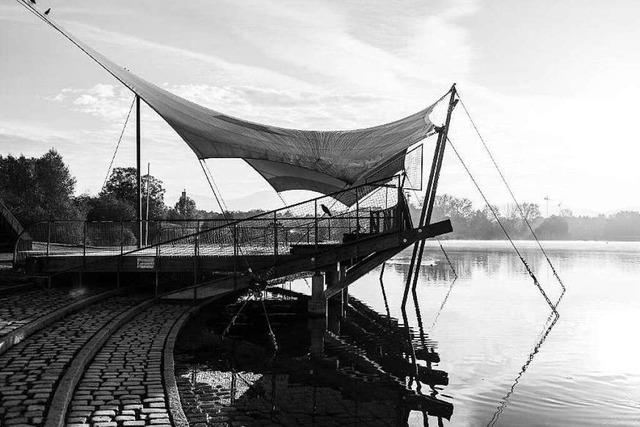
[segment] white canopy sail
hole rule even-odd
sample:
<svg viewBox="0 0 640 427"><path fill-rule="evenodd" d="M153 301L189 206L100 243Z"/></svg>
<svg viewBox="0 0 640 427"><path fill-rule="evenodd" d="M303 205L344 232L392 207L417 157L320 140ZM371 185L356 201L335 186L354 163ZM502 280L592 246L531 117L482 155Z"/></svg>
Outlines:
<svg viewBox="0 0 640 427"><path fill-rule="evenodd" d="M428 116L441 98L429 107L397 121L369 128L353 130L325 131L297 130L259 124L231 117L184 99L143 79L113 62L72 35L47 17L40 14L41 18L50 24L118 80L142 99L166 121L192 149L199 159L216 158L243 158L255 169L278 191L298 189L315 191L327 194L373 179L391 176L403 168L403 159L407 148L434 133L434 126Z"/></svg>

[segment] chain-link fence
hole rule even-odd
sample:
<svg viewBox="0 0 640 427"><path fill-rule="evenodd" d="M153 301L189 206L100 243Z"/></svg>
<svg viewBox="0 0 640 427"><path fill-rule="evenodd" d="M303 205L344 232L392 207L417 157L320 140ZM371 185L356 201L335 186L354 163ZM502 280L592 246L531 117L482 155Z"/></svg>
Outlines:
<svg viewBox="0 0 640 427"><path fill-rule="evenodd" d="M174 256L211 256L278 255L290 253L296 246L320 246L340 243L369 235L393 231L403 226L401 208L398 203L404 178L399 175L392 178L361 185L329 195L316 198L244 219L235 219L229 216L225 219L175 220L123 221L90 221L56 220L39 222L27 227L16 244L14 259L17 265L23 265L27 257L47 257L79 255L84 257L133 254L169 257Z"/></svg>

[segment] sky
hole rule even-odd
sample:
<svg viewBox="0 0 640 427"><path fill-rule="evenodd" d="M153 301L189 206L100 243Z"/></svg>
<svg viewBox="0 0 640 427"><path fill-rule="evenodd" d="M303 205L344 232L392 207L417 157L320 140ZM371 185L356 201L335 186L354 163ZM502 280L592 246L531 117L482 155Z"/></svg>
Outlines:
<svg viewBox="0 0 640 427"><path fill-rule="evenodd" d="M98 51L142 77L188 99L230 115L262 123L304 129L339 129L360 128L392 121L424 108L445 93L453 82L519 200L537 203L551 215L566 207L579 214L611 213L622 209L640 209L638 102L640 95L640 25L640 2L633 0L543 0L534 2L521 0L375 1L368 0L280 1L150 1L38 0L37 8L52 8L51 18ZM38 156L53 147L61 153L77 180L76 192L95 194L101 189L133 96L89 58L13 0L0 1L0 154ZM165 184L167 205L173 205L184 188L202 209L215 209L215 202L195 156L175 132L150 110L142 107L142 163ZM281 202L270 187L240 159L207 160L228 208L279 207ZM461 107L455 108L450 137L493 205L508 203L508 196ZM451 150L447 149L439 191L471 198L479 207L483 202ZM135 128L130 121L113 166L135 166ZM299 200L302 194L289 192L282 194L286 201ZM433 148L432 138L424 146Z"/></svg>

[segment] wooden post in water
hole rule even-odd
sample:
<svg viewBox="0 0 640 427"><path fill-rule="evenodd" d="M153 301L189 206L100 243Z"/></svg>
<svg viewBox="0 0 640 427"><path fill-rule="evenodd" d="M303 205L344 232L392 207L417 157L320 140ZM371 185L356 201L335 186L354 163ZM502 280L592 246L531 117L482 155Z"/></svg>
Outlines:
<svg viewBox="0 0 640 427"><path fill-rule="evenodd" d="M329 331L338 334L340 333L342 316L343 314L343 292L338 292L338 293L329 298L327 302L327 326ZM338 265L334 265L326 271L325 276L326 284L327 288L335 287L339 285L339 276Z"/></svg>
<svg viewBox="0 0 640 427"><path fill-rule="evenodd" d="M313 357L321 357L324 352L324 335L326 328L327 316L326 300L323 295L325 284L325 279L323 273L316 272L312 278L312 294L308 308L309 315L310 347L310 352Z"/></svg>
<svg viewBox="0 0 640 427"><path fill-rule="evenodd" d="M342 318L346 317L346 313L348 305L349 299L348 291L348 287L346 287L341 291L342 297ZM339 280L341 280L345 277L346 273L347 263L345 262L340 262L338 267L339 273Z"/></svg>

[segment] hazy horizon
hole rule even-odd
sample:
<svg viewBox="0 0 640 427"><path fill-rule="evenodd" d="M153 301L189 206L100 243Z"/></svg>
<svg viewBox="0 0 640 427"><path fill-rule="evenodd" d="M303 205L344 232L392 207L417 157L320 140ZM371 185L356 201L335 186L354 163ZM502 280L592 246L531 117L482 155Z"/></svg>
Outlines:
<svg viewBox="0 0 640 427"><path fill-rule="evenodd" d="M640 181L640 171L635 164L640 150L634 145L639 133L634 121L634 99L639 93L640 52L634 47L640 31L635 22L640 4L629 0L610 4L602 2L487 2L470 0L381 4L358 1L290 2L195 2L180 4L164 1L88 3L72 0L62 3L38 1L39 9L52 8L51 17L111 59L172 92L225 113L259 122L295 128L357 128L390 121L419 110L439 98L455 81L520 200L538 203L545 214L545 196L550 196L549 211L567 207L577 214L609 213L627 209L640 210L640 197L625 189ZM98 193L133 96L70 43L13 2L0 5L0 154L39 156L54 146L64 157L78 181L76 193ZM217 208L193 153L167 125L148 109L143 108L143 164L151 163L151 173L165 183L167 205L173 205L185 187L203 210ZM269 186L241 160L209 160L209 164L227 202L263 193L265 204L281 203ZM452 138L496 205L509 202L460 107L453 118ZM477 205L482 203L449 149L445 160L440 191L472 199ZM134 166L134 126L130 122L114 166ZM285 201L297 200L303 195L284 193Z"/></svg>

